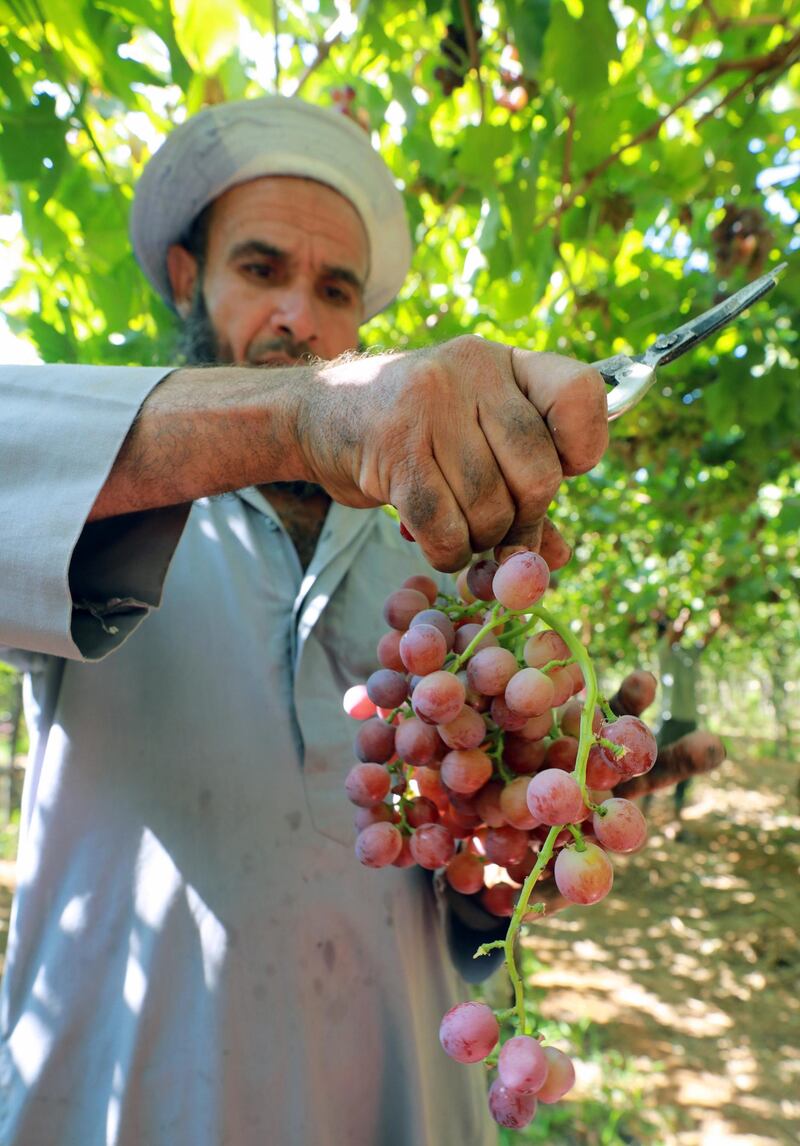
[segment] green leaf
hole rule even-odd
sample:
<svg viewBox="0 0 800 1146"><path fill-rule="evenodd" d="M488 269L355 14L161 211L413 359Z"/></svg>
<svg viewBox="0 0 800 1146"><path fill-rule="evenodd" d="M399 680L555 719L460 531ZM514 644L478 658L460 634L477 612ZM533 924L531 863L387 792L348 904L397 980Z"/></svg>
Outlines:
<svg viewBox="0 0 800 1146"><path fill-rule="evenodd" d="M545 40L544 70L564 95L579 104L608 90L608 63L618 56L616 41L617 27L609 8L602 2L586 2L581 18L575 19L562 1L554 4Z"/></svg>

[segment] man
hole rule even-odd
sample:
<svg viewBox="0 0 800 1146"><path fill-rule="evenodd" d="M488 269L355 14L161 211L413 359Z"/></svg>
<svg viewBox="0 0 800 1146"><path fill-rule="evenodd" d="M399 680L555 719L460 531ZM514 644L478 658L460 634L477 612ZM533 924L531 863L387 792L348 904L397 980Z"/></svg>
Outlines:
<svg viewBox="0 0 800 1146"><path fill-rule="evenodd" d="M352 725L341 711L341 694L373 669L381 598L413 571L460 568L474 549L539 543L543 515L562 477L589 469L606 446L605 393L598 375L578 363L465 338L421 353L352 357L361 323L392 300L409 266L410 246L400 195L360 129L342 117L292 101L267 99L206 110L171 135L143 176L131 221L134 248L146 273L222 366L199 369L16 368L0 372L4 440L2 641L28 678L32 747L22 814L19 877L2 998L0 1141L6 1146L251 1146L491 1143L482 1075L450 1062L437 1046L439 1016L464 993L455 976L431 890L420 872L359 868L342 780L352 761ZM358 510L393 503L418 542L409 546L385 513ZM564 545L550 532L543 542L553 565L564 559Z"/></svg>

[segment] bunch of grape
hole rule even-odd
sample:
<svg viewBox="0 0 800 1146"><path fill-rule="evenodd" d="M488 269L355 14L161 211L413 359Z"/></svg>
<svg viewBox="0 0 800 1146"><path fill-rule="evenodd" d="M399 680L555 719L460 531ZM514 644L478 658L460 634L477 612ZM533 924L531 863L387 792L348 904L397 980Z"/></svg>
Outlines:
<svg viewBox="0 0 800 1146"><path fill-rule="evenodd" d="M515 994L518 1031L493 1058L500 1032L496 1015L484 1004L463 1002L446 1014L439 1034L445 1051L460 1062L484 1061L499 1068L489 1099L492 1115L501 1125L518 1128L531 1121L538 1101L554 1102L571 1087L574 1073L569 1059L554 1047L544 1047L527 1033L521 981L514 962L513 939L522 923L544 908L529 903L536 881L551 874L561 895L575 903L594 904L610 892L614 874L607 852L635 852L646 842L646 824L636 804L613 796L614 785L651 769L656 757L656 742L644 723L633 716L616 717L601 697L588 653L570 630L539 604L549 582L549 569L539 554L519 551L502 564L480 558L459 576L454 597L441 594L432 578L414 575L386 599L383 616L391 628L378 643L379 669L345 696L345 709L361 723L354 746L358 762L346 777L346 793L355 805L356 855L364 865L441 869L454 892L477 897L490 914L511 918L506 939L480 948L503 947Z"/></svg>

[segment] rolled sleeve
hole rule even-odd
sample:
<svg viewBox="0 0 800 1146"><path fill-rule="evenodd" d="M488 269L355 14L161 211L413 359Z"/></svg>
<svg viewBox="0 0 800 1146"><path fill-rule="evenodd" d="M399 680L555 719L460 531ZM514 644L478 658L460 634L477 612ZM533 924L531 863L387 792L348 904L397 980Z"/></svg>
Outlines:
<svg viewBox="0 0 800 1146"><path fill-rule="evenodd" d="M56 366L0 367L0 519L4 525L0 553L0 645L74 659L98 659L119 645L158 602L170 559L185 524L188 506L133 514L87 525L87 518L145 398L173 368Z"/></svg>

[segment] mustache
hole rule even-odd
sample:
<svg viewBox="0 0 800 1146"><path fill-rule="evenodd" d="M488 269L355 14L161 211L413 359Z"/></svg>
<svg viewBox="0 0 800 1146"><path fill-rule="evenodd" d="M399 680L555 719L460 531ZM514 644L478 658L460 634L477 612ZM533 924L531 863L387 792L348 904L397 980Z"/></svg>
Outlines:
<svg viewBox="0 0 800 1146"><path fill-rule="evenodd" d="M256 364L273 354L281 354L296 362L310 362L317 357L307 342L294 340L291 336L280 336L256 341L249 346L246 353L247 363Z"/></svg>

